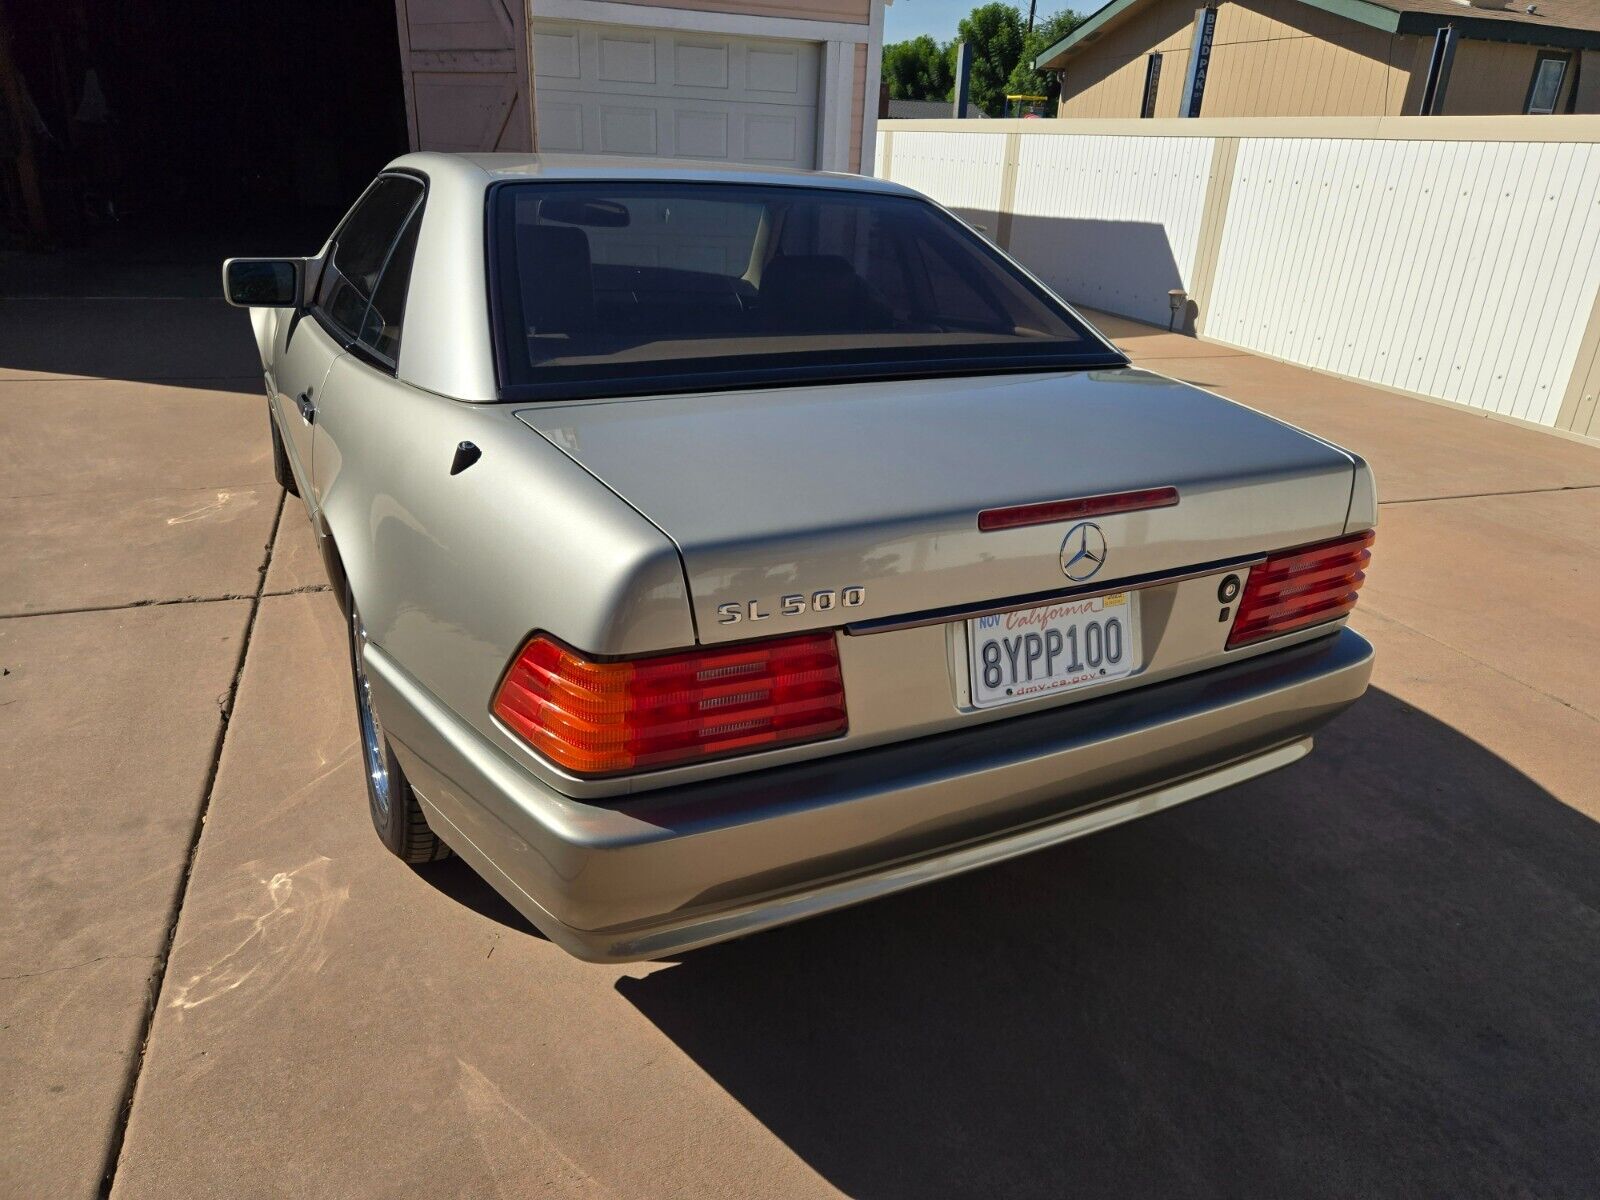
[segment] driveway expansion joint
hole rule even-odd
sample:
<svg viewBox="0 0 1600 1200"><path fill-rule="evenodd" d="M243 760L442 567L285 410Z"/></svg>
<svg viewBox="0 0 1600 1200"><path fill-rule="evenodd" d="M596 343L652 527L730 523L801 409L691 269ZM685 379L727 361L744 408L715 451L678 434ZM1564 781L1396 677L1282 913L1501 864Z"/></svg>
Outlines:
<svg viewBox="0 0 1600 1200"><path fill-rule="evenodd" d="M0 613L0 620L8 620L47 616L71 615L190 604L204 604L235 601L249 601L257 599L258 593L224 593L212 596L193 596L134 600L115 604L83 606L10 613Z"/></svg>
<svg viewBox="0 0 1600 1200"><path fill-rule="evenodd" d="M1600 489L1600 483L1563 485L1545 488L1515 489L1510 490L1408 498L1379 501L1380 507L1427 503L1441 501L1492 498L1514 496L1552 494Z"/></svg>
<svg viewBox="0 0 1600 1200"><path fill-rule="evenodd" d="M1380 601L1376 603L1367 602L1364 606L1366 611L1407 630L1466 659L1476 665L1535 693L1567 709L1580 716L1600 724L1600 716L1490 663L1451 643L1433 635L1383 610Z"/></svg>
<svg viewBox="0 0 1600 1200"><path fill-rule="evenodd" d="M82 961L33 971L22 972L0 976L0 982L6 982L40 977L79 969L106 961L155 961L155 957L150 955L99 955Z"/></svg>
<svg viewBox="0 0 1600 1200"><path fill-rule="evenodd" d="M107 1147L99 1194L103 1199L112 1193L140 1080L148 1052L155 1013L161 997L178 926L186 901L199 846L214 796L229 727L245 667L287 495L279 491L277 505L258 571L258 580L254 593L247 597L251 603L229 688L219 699L220 717L200 804L191 833L187 855L168 916L165 936L150 975L136 1053L131 1056L116 1123Z"/></svg>

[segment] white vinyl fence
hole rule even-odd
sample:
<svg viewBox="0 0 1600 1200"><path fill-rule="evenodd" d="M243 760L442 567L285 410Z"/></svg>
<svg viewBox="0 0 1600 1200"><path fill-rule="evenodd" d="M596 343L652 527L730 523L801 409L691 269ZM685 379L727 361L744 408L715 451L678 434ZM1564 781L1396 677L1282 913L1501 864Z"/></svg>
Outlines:
<svg viewBox="0 0 1600 1200"><path fill-rule="evenodd" d="M882 122L879 126L877 173L917 188L960 212L1072 302L1166 326L1169 288L1189 293L1188 327L1205 337L1339 374L1555 428L1600 436L1595 410L1600 380L1600 120L1580 117L1429 118L1092 121Z"/></svg>

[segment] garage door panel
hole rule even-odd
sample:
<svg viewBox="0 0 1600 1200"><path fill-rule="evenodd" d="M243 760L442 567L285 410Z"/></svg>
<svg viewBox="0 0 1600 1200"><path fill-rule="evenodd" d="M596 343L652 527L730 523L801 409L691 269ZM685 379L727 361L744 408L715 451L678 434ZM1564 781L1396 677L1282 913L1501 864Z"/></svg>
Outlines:
<svg viewBox="0 0 1600 1200"><path fill-rule="evenodd" d="M765 93L795 95L800 94L800 56L795 51L750 48L746 55L747 73L746 86L753 91Z"/></svg>
<svg viewBox="0 0 1600 1200"><path fill-rule="evenodd" d="M820 52L816 45L566 22L540 22L533 28L541 148L552 151L659 156L809 167L815 163Z"/></svg>
<svg viewBox="0 0 1600 1200"><path fill-rule="evenodd" d="M674 153L678 156L696 158L725 159L730 156L729 125L729 114L721 112L687 111L680 108L673 111Z"/></svg>
<svg viewBox="0 0 1600 1200"><path fill-rule="evenodd" d="M780 108L784 111L814 109L815 105L798 105L786 103L783 98L765 93L743 92L738 102L730 100L730 89L722 89L678 86L667 89L661 85L607 82L599 85L572 79L550 79L540 76L536 85L540 99L547 95L595 94L609 98L627 97L630 103L637 101L659 101L664 104L683 103L692 107L719 106L728 109L754 105L760 108Z"/></svg>
<svg viewBox="0 0 1600 1200"><path fill-rule="evenodd" d="M555 80L577 80L581 78L580 41L576 28L557 31L536 31L533 38L538 90L542 90Z"/></svg>
<svg viewBox="0 0 1600 1200"><path fill-rule="evenodd" d="M598 39L598 79L607 82L633 84L653 84L657 83L656 64L656 43L652 37L627 37L619 35L601 35Z"/></svg>
<svg viewBox="0 0 1600 1200"><path fill-rule="evenodd" d="M538 101L538 118L541 151L582 153L584 149L582 105L565 100L558 101L546 91Z"/></svg>
<svg viewBox="0 0 1600 1200"><path fill-rule="evenodd" d="M730 72L729 67L730 49L727 45L709 44L673 39L673 82L680 87L725 90L729 87Z"/></svg>
<svg viewBox="0 0 1600 1200"><path fill-rule="evenodd" d="M543 91L538 106L541 148L547 152L597 153L785 165L811 161L815 109L749 104L738 106L663 100L657 97L623 97L571 91L559 92Z"/></svg>
<svg viewBox="0 0 1600 1200"><path fill-rule="evenodd" d="M600 152L610 154L655 156L659 154L658 141L657 112L654 108L628 107L603 102L599 107Z"/></svg>
<svg viewBox="0 0 1600 1200"><path fill-rule="evenodd" d="M789 114L766 115L752 114L746 117L746 140L744 157L755 162L790 163L801 156L801 141L803 132L799 122Z"/></svg>

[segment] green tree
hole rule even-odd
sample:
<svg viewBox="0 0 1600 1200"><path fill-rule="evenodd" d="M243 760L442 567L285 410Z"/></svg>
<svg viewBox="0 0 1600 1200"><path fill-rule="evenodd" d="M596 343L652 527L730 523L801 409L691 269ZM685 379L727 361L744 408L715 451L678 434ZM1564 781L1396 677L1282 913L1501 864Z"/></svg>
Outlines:
<svg viewBox="0 0 1600 1200"><path fill-rule="evenodd" d="M1037 20L1031 34L1025 34L1023 47L1017 63L1009 74L1004 91L1008 94L1045 95L1049 101L1046 111L1053 114L1060 88L1059 79L1055 72L1034 70L1033 64L1044 52L1070 34L1085 18L1072 10L1064 10Z"/></svg>
<svg viewBox="0 0 1600 1200"><path fill-rule="evenodd" d="M1001 116L1005 105L1006 83L1021 56L1024 38L1024 19L1017 9L1005 3L992 2L973 9L958 25L958 41L968 45L972 63L969 92L969 100L991 116ZM948 52L953 72L958 48L952 44Z"/></svg>
<svg viewBox="0 0 1600 1200"><path fill-rule="evenodd" d="M944 48L940 46L928 35L921 35L911 40L885 45L883 49L882 77L892 98L915 100L945 100L949 98L953 79L950 64Z"/></svg>

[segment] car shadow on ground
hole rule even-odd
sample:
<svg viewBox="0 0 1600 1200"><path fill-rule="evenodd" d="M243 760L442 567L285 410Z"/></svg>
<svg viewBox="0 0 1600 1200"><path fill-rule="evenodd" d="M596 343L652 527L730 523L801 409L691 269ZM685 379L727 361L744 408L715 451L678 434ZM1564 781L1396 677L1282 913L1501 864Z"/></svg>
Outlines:
<svg viewBox="0 0 1600 1200"><path fill-rule="evenodd" d="M412 868L416 875L443 895L486 918L517 932L542 940L545 936L489 884L459 857L452 855L437 862L416 865Z"/></svg>
<svg viewBox="0 0 1600 1200"><path fill-rule="evenodd" d="M1313 757L1270 778L1038 855L817 920L687 955L673 967L616 983L623 996L821 1176L851 1196L1593 1196L1600 1176L1600 828L1467 737L1377 690L1323 733Z"/></svg>

